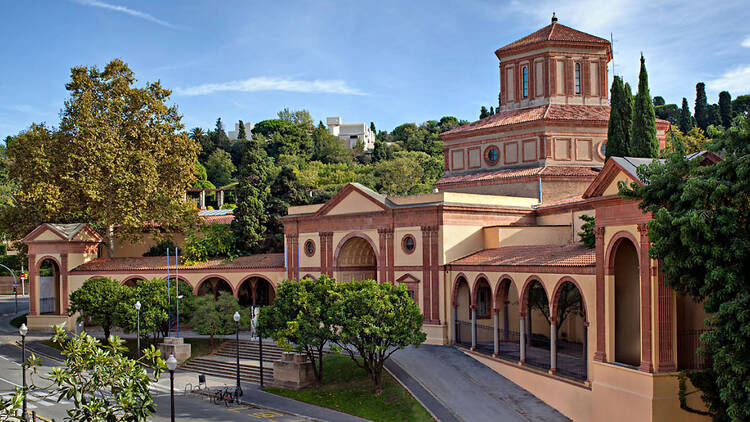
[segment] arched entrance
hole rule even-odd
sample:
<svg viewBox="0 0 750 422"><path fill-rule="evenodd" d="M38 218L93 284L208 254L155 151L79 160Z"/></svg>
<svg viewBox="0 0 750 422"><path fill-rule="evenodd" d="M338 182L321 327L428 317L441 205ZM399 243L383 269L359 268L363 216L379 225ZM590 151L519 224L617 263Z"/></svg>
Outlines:
<svg viewBox="0 0 750 422"><path fill-rule="evenodd" d="M473 297L474 308L476 312L475 332L476 344L473 346L477 349L491 353L494 346L494 327L492 321L492 311L493 303L492 290L486 277L480 276L476 281L474 286Z"/></svg>
<svg viewBox="0 0 750 422"><path fill-rule="evenodd" d="M521 337L521 343L520 347L525 349L522 354L522 360L530 365L545 369L550 369L550 309L549 302L546 291L541 283L537 278L529 281L524 293L524 305L521 316L524 322L523 331Z"/></svg>
<svg viewBox="0 0 750 422"><path fill-rule="evenodd" d="M271 305L275 297L275 291L269 281L261 277L251 277L244 280L241 284L238 290L238 298L240 305L248 307L253 306L264 306Z"/></svg>
<svg viewBox="0 0 750 422"><path fill-rule="evenodd" d="M515 361L520 361L519 333L518 329L519 325L519 294L514 282L509 278L506 277L501 279L496 292L495 302L498 309L498 345L496 355Z"/></svg>
<svg viewBox="0 0 750 422"><path fill-rule="evenodd" d="M358 235L355 235L344 240L337 249L337 255L335 259L335 268L337 281L348 282L354 280L377 280L377 256L371 243L368 239Z"/></svg>
<svg viewBox="0 0 750 422"><path fill-rule="evenodd" d="M641 363L640 293L639 261L636 247L629 239L623 238L615 245L614 266L614 340L615 352L614 361L628 365L637 366Z"/></svg>
<svg viewBox="0 0 750 422"><path fill-rule="evenodd" d="M196 292L196 296L202 296L208 294L214 295L214 298L218 298L220 292L227 292L233 295L233 291L230 284L224 279L219 277L209 277L201 282Z"/></svg>
<svg viewBox="0 0 750 422"><path fill-rule="evenodd" d="M39 266L39 314L61 314L61 305L60 300L61 296L60 273L60 268L55 260L48 258L42 261Z"/></svg>
<svg viewBox="0 0 750 422"><path fill-rule="evenodd" d="M555 346L552 350L557 353L553 360L556 364L556 371L560 373L577 379L586 380L588 375L587 366L587 332L585 308L581 291L574 282L564 279L559 282L553 295L553 310L552 319L557 327L554 331L555 339Z"/></svg>
<svg viewBox="0 0 750 422"><path fill-rule="evenodd" d="M469 284L464 276L459 276L454 285L453 309L454 325L454 340L456 344L467 346L471 347L471 313L470 309L471 301L471 294Z"/></svg>
<svg viewBox="0 0 750 422"><path fill-rule="evenodd" d="M143 281L145 279L141 277L129 277L121 284L128 287L135 288L139 282Z"/></svg>

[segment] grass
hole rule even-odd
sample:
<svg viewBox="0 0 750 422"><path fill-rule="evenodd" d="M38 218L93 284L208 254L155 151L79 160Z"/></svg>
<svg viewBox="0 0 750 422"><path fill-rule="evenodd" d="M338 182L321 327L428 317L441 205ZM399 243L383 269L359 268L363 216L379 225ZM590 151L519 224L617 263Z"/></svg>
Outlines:
<svg viewBox="0 0 750 422"><path fill-rule="evenodd" d="M324 357L323 384L319 387L313 386L298 390L290 390L272 387L266 388L265 391L297 400L341 411L375 421L393 422L410 421L434 421L432 417L417 400L388 373L384 369L383 376L383 392L378 396L374 396L372 384L365 371L357 366L348 356L338 355L328 355Z"/></svg>
<svg viewBox="0 0 750 422"><path fill-rule="evenodd" d="M213 348L210 346L209 339L201 338L185 338L184 342L191 344L191 359L200 356L207 355L217 348L218 348L221 343L220 341L216 341ZM135 359L137 356L137 339L125 339L125 345L128 349L126 356ZM60 349L59 345L54 343L50 340L46 340L41 343L45 345L59 350ZM150 343L142 339L141 344L141 349L149 347Z"/></svg>
<svg viewBox="0 0 750 422"><path fill-rule="evenodd" d="M26 316L27 318L27 314L23 314L16 317L11 320L10 323L13 327L20 328L21 324L26 323L27 321Z"/></svg>

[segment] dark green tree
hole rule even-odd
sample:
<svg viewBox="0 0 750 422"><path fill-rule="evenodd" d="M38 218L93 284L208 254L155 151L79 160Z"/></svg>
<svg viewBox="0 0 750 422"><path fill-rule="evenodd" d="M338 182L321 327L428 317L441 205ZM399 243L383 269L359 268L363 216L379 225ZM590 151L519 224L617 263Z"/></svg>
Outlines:
<svg viewBox="0 0 750 422"><path fill-rule="evenodd" d="M611 88L611 104L609 121L608 126L608 134L605 152L606 160L613 156L627 156L630 136L631 108L625 93L621 78L615 75Z"/></svg>
<svg viewBox="0 0 750 422"><path fill-rule="evenodd" d="M345 146L343 141L336 136L329 134L322 122L312 132L312 138L314 149L312 156L312 160L320 161L326 164L335 163L351 163L353 159L352 151Z"/></svg>
<svg viewBox="0 0 750 422"><path fill-rule="evenodd" d="M314 148L313 141L311 135L314 127L307 128L308 120L303 120L298 125L287 119L262 120L251 130L254 135L258 134L262 135L266 138L265 148L269 156L276 159L283 154L300 156L307 159L312 155Z"/></svg>
<svg viewBox="0 0 750 422"><path fill-rule="evenodd" d="M249 254L261 252L266 235L266 225L268 221L268 216L264 205L268 202L270 176L273 166L273 160L266 153L260 144L262 136L259 135L248 141L239 172L239 182L237 186L237 207L234 211L234 219L230 225L235 236L237 251L242 254Z"/></svg>
<svg viewBox="0 0 750 422"><path fill-rule="evenodd" d="M97 277L86 280L80 288L71 293L67 312L71 315L79 313L79 319L90 325L96 325L101 326L104 333L104 342L108 341L111 328L117 324L117 309L121 301L125 299L128 295L127 287L122 286L118 281L105 277Z"/></svg>
<svg viewBox="0 0 750 422"><path fill-rule="evenodd" d="M374 122L371 122L370 125L370 130L374 133L372 134L376 134L377 133L376 128Z"/></svg>
<svg viewBox="0 0 750 422"><path fill-rule="evenodd" d="M638 91L633 104L633 116L630 129L630 145L628 149L629 155L636 157L657 157L659 153L659 144L656 136L655 115L653 103L649 93L648 82L648 78L643 55L641 55L641 65L639 79Z"/></svg>
<svg viewBox="0 0 750 422"><path fill-rule="evenodd" d="M579 217L585 223L581 225L581 231L577 233L581 241L585 247L590 248L595 248L595 236L594 232L595 224L595 217L589 216L584 214Z"/></svg>
<svg viewBox="0 0 750 422"><path fill-rule="evenodd" d="M270 186L270 197L265 209L268 215L267 231L264 250L268 252L283 252L283 243L284 227L281 217L287 215L288 207L293 206L304 205L308 203L309 197L304 188L299 181L292 167L284 166L274 179Z"/></svg>
<svg viewBox="0 0 750 422"><path fill-rule="evenodd" d="M750 111L750 95L738 95L732 102L732 107L733 117L739 114L744 114Z"/></svg>
<svg viewBox="0 0 750 422"><path fill-rule="evenodd" d="M701 340L712 363L712 369L704 376L690 376L697 387L708 393L703 396L717 420L750 421L750 354L747 349L750 344L750 231L750 167L750 122L747 117L741 117L729 129L716 131L711 149L722 154L723 160L715 164L703 162L701 156L689 161L680 153L669 154L664 163L657 161L637 169L640 179L649 181L643 185L621 186L621 195L626 198L640 200L640 208L653 214L653 219L649 224L650 258L661 260L665 282L680 294L686 295L703 304L708 317L705 322L711 330L701 335Z"/></svg>
<svg viewBox="0 0 750 422"><path fill-rule="evenodd" d="M696 84L696 96L694 112L694 116L696 125L704 131L705 131L709 123L709 117L707 99L705 91L705 85L702 81Z"/></svg>
<svg viewBox="0 0 750 422"><path fill-rule="evenodd" d="M190 321L190 326L197 332L202 335L209 335L211 345L214 345L214 337L217 335L227 335L236 333L237 325L233 319L234 313L239 311L240 315L240 329L246 329L250 327L252 317L249 308L240 306L238 299L233 296L231 292L220 292L218 297L208 294L195 298L195 311Z"/></svg>
<svg viewBox="0 0 750 422"><path fill-rule="evenodd" d="M659 96L655 96L653 99L653 104L655 107L662 106L666 105L665 99L663 97Z"/></svg>
<svg viewBox="0 0 750 422"><path fill-rule="evenodd" d="M495 113L494 107L492 106L491 105L490 110L489 114L491 115L494 115Z"/></svg>
<svg viewBox="0 0 750 422"><path fill-rule="evenodd" d="M393 157L393 153L392 149L389 145L382 141L376 140L372 154L372 163L374 164L383 161L391 160Z"/></svg>
<svg viewBox="0 0 750 422"><path fill-rule="evenodd" d="M480 110L480 112L479 119L483 119L490 116L489 112L485 106L482 106Z"/></svg>
<svg viewBox="0 0 750 422"><path fill-rule="evenodd" d="M689 109L687 99L683 96L679 120L679 130L683 133L687 133L694 125L694 121Z"/></svg>
<svg viewBox="0 0 750 422"><path fill-rule="evenodd" d="M215 130L210 133L209 135L212 139L214 145L216 149L221 149L227 151L230 149L230 145L229 139L225 132L223 124L220 117L217 118Z"/></svg>
<svg viewBox="0 0 750 422"><path fill-rule="evenodd" d="M719 95L719 111L720 115L721 123L725 128L729 128L731 125L732 117L733 119L732 110L731 95L726 91L722 91Z"/></svg>
<svg viewBox="0 0 750 422"><path fill-rule="evenodd" d="M244 122L241 120L239 120L238 125L238 132L237 139L239 140L243 140L247 139L247 137Z"/></svg>
<svg viewBox="0 0 750 422"><path fill-rule="evenodd" d="M209 181L211 181L214 185L219 187L227 185L233 181L233 176L236 169L232 161L231 155L223 149L217 149L209 156L205 166L206 173Z"/></svg>

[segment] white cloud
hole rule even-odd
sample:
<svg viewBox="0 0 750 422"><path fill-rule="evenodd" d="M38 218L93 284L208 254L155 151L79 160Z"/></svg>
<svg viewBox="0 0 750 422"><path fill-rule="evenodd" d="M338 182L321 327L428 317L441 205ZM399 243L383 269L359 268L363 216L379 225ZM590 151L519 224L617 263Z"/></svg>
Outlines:
<svg viewBox="0 0 750 422"><path fill-rule="evenodd" d="M722 76L714 80L708 81L706 83L707 88L712 92L727 91L735 93L739 93L746 92L750 84L750 65L744 65L725 72Z"/></svg>
<svg viewBox="0 0 750 422"><path fill-rule="evenodd" d="M180 28L180 27L155 17L147 13L131 9L124 6L117 5L106 3L96 0L74 0L78 3L86 6L97 7L127 14L132 16L150 21L169 28L176 29Z"/></svg>
<svg viewBox="0 0 750 422"><path fill-rule="evenodd" d="M221 83L216 83L204 84L191 87L174 89L176 94L189 96L200 95L205 95L217 92L228 91L247 92L270 91L280 91L310 93L322 93L356 95L369 95L359 90L351 87L344 80L315 80L311 81L264 77L253 77L248 79Z"/></svg>
<svg viewBox="0 0 750 422"><path fill-rule="evenodd" d="M743 47L750 48L750 36L748 36L742 41L741 46Z"/></svg>

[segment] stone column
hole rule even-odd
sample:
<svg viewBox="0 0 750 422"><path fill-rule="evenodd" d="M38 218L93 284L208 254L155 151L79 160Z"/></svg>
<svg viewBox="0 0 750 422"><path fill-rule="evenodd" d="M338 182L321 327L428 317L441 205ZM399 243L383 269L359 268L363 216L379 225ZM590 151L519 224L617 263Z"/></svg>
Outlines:
<svg viewBox="0 0 750 422"><path fill-rule="evenodd" d="M426 322L431 320L431 284L430 279L431 275L430 266L430 247L431 243L430 228L429 226L421 226L422 240L422 282L423 292L422 290L423 302L422 311Z"/></svg>
<svg viewBox="0 0 750 422"><path fill-rule="evenodd" d="M584 325L583 336L583 345L582 356L584 363L585 373L587 383L589 380L589 374L588 351L588 339L589 323L585 321Z"/></svg>
<svg viewBox="0 0 750 422"><path fill-rule="evenodd" d="M651 354L652 350L651 335L652 331L651 320L651 261L648 252L649 247L648 228L647 223L639 223L637 227L640 234L640 238L639 253L640 257L639 264L641 284L641 362L639 366L639 371L649 372L653 372L652 358Z"/></svg>
<svg viewBox="0 0 750 422"><path fill-rule="evenodd" d="M557 347L556 342L557 332L556 325L554 322L550 324L550 373L556 372L557 366Z"/></svg>
<svg viewBox="0 0 750 422"><path fill-rule="evenodd" d="M658 298L656 316L657 314L658 345L658 360L655 366L655 372L670 372L677 369L674 357L674 346L673 342L674 320L673 308L674 300L674 290L665 284L661 270L662 262L658 260L657 265L657 274L658 286L657 290Z"/></svg>
<svg viewBox="0 0 750 422"><path fill-rule="evenodd" d="M497 356L499 352L499 332L498 334L499 326L499 309L495 308L493 311L493 356Z"/></svg>
<svg viewBox="0 0 750 422"><path fill-rule="evenodd" d="M458 330L459 332L457 313L457 305L454 301L452 308L453 331L453 342L455 345L458 341Z"/></svg>
<svg viewBox="0 0 750 422"><path fill-rule="evenodd" d="M520 323L520 340L519 345L520 359L519 363L523 364L525 362L526 354L526 336L525 321L526 315L521 314L519 319Z"/></svg>
<svg viewBox="0 0 750 422"><path fill-rule="evenodd" d="M471 308L471 350L475 350L476 348L477 335L476 316L476 307L472 303Z"/></svg>
<svg viewBox="0 0 750 422"><path fill-rule="evenodd" d="M503 334L504 340L508 341L509 339L509 303L510 303L507 299L504 303L505 305L503 310L504 316L503 330L504 332Z"/></svg>
<svg viewBox="0 0 750 422"><path fill-rule="evenodd" d="M604 238L605 228L601 226L598 226L594 229L596 244L595 254L596 258L596 278L595 299L596 303L595 310L596 332L596 351L594 355L594 360L601 362L606 362L605 341L605 269L609 264L604 262L605 252Z"/></svg>
<svg viewBox="0 0 750 422"><path fill-rule="evenodd" d="M39 315L39 294L40 286L39 273L37 269L36 254L28 254L28 269L29 277L27 281L28 285L29 301L30 308L29 315Z"/></svg>
<svg viewBox="0 0 750 422"><path fill-rule="evenodd" d="M223 190L219 190L218 192L217 190L217 203L218 209L221 209L224 203L224 192Z"/></svg>
<svg viewBox="0 0 750 422"><path fill-rule="evenodd" d="M205 190L201 190L200 192L199 201L199 208L200 210L204 210L206 209L205 200Z"/></svg>

